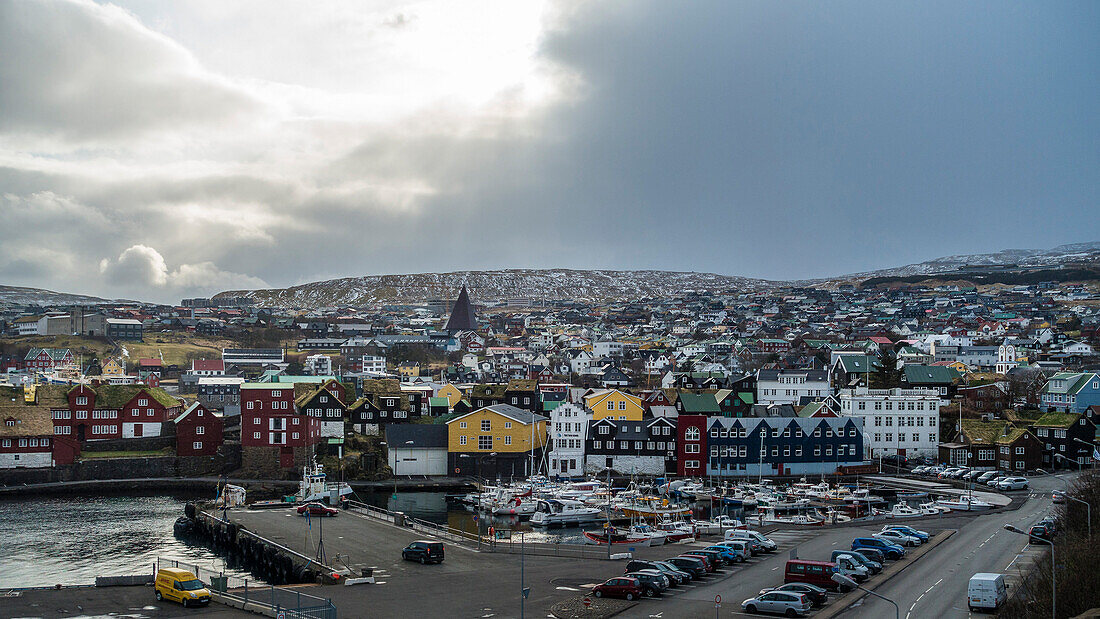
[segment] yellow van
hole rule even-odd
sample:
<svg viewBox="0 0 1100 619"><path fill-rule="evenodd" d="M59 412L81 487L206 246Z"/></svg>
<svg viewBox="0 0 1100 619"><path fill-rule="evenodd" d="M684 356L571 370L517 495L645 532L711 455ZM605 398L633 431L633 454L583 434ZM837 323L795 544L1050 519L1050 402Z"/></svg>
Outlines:
<svg viewBox="0 0 1100 619"><path fill-rule="evenodd" d="M158 601L166 599L179 602L185 607L193 604L198 605L207 605L211 600L211 593L202 582L195 575L188 571L176 568L160 568L157 573L155 581L155 596Z"/></svg>

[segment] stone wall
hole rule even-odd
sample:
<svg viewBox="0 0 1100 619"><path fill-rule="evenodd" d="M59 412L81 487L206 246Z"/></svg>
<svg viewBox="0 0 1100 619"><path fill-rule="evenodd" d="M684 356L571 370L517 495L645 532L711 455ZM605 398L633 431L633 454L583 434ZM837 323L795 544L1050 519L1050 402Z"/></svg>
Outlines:
<svg viewBox="0 0 1100 619"><path fill-rule="evenodd" d="M665 474L665 464L663 456L633 456L619 455L612 457L612 469L623 475L650 475L659 476ZM592 455L585 458L585 471L590 474L600 473L606 471L606 455Z"/></svg>
<svg viewBox="0 0 1100 619"><path fill-rule="evenodd" d="M239 476L256 479L297 479L301 477L303 467L310 463L313 459L314 451L312 447L300 448L294 448L294 459L292 468L282 468L280 464L280 446L242 446L241 452Z"/></svg>
<svg viewBox="0 0 1100 619"><path fill-rule="evenodd" d="M85 441L81 451L85 452L124 451L154 451L166 448L176 449L176 438L174 432L174 424L164 424L161 429L165 431L172 430L169 435L134 438L97 440Z"/></svg>

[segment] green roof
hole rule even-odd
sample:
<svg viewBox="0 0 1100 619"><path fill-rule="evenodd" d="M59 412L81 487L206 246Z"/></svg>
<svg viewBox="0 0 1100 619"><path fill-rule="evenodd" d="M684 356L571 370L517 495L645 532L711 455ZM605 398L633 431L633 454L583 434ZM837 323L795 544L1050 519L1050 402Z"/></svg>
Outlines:
<svg viewBox="0 0 1100 619"><path fill-rule="evenodd" d="M679 397L680 409L683 414L715 414L721 412L716 400L714 394L679 393Z"/></svg>
<svg viewBox="0 0 1100 619"><path fill-rule="evenodd" d="M869 355L842 355L838 357L838 361L841 365L844 371L850 373L864 373L876 370L881 364L875 356Z"/></svg>
<svg viewBox="0 0 1100 619"><path fill-rule="evenodd" d="M449 399L446 397L429 397L429 406L432 407L449 407Z"/></svg>
<svg viewBox="0 0 1100 619"><path fill-rule="evenodd" d="M1074 413L1048 412L1035 421L1035 426L1053 427L1069 427L1079 419L1082 415Z"/></svg>
<svg viewBox="0 0 1100 619"><path fill-rule="evenodd" d="M739 392L738 397L746 404L751 405L755 404L755 398L753 392Z"/></svg>

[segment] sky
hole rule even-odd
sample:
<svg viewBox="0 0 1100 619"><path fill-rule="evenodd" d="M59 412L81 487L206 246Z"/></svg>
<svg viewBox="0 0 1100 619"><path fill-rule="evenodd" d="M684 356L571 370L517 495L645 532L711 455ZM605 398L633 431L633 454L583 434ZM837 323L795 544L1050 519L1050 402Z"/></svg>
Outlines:
<svg viewBox="0 0 1100 619"><path fill-rule="evenodd" d="M939 256L1100 241L1100 2L779 2L775 1L612 2L502 1L187 1L0 0L0 284L166 302L233 289L291 285L337 277L497 268L666 269L781 279L820 277L908 264Z"/></svg>

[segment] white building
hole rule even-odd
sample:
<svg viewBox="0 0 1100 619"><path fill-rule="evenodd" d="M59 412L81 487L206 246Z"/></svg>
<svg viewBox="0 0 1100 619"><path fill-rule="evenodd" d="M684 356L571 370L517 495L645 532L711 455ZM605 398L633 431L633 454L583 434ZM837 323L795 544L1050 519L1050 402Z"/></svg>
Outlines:
<svg viewBox="0 0 1100 619"><path fill-rule="evenodd" d="M825 370L804 370L762 369L757 372L757 381L758 403L767 405L774 404L799 404L804 397L814 401L822 399L831 394L829 372Z"/></svg>
<svg viewBox="0 0 1100 619"><path fill-rule="evenodd" d="M840 415L845 416L860 417L864 419L864 440L867 447L867 457L872 458L895 454L908 456L919 455L935 457L938 453L940 396L936 391L925 389L907 389L870 390L865 388L843 390L836 396L840 403Z"/></svg>
<svg viewBox="0 0 1100 619"><path fill-rule="evenodd" d="M549 413L550 419L549 433L552 449L549 454L550 462L550 474L564 477L583 476L586 432L593 415L582 406L568 402L558 406Z"/></svg>
<svg viewBox="0 0 1100 619"><path fill-rule="evenodd" d="M664 354L660 354L652 357L647 357L644 363L644 372L648 375L659 375L663 373L666 368L670 365L670 360L668 356Z"/></svg>
<svg viewBox="0 0 1100 619"><path fill-rule="evenodd" d="M362 356L362 372L368 373L385 374L386 372L386 358L383 356L371 355L367 354Z"/></svg>
<svg viewBox="0 0 1100 619"><path fill-rule="evenodd" d="M1008 344L1003 344L998 347L997 358L997 362L995 368L995 372L999 374L1006 374L1012 369L1018 366L1016 350L1015 346Z"/></svg>
<svg viewBox="0 0 1100 619"><path fill-rule="evenodd" d="M618 342L608 339L606 340L602 339L593 343L592 348L593 355L597 358L612 357L622 357L624 347L622 342Z"/></svg>
<svg viewBox="0 0 1100 619"><path fill-rule="evenodd" d="M303 366L306 373L315 376L327 376L332 374L332 360L328 355L321 354L307 356Z"/></svg>

